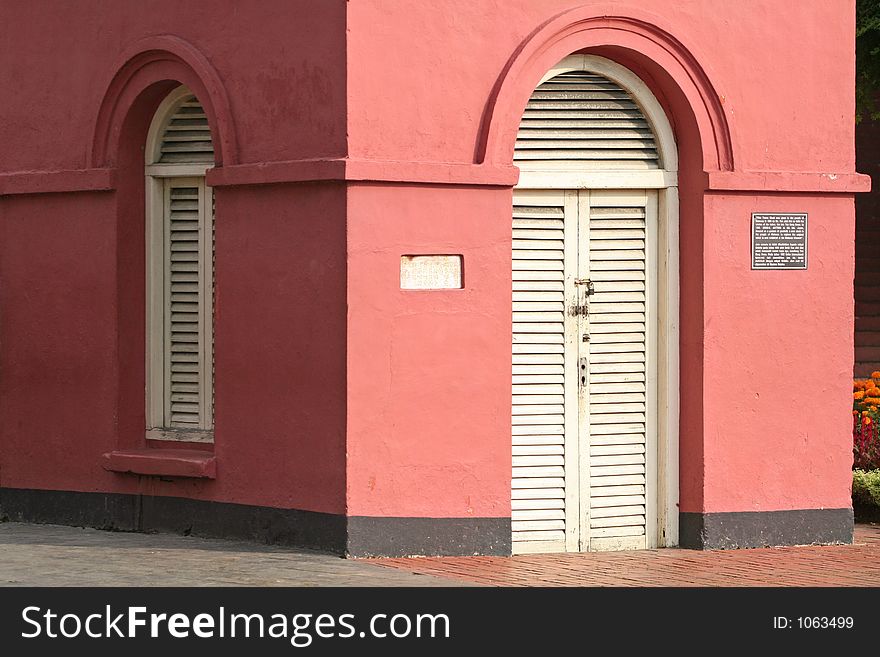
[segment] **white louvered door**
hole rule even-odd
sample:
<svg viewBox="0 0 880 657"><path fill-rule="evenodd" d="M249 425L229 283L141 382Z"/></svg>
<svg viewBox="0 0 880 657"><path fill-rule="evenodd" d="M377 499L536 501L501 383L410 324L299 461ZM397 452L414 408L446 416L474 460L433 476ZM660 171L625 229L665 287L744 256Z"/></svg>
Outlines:
<svg viewBox="0 0 880 657"><path fill-rule="evenodd" d="M608 191L547 190L515 192L513 214L513 284L512 511L513 549L515 553L646 548L653 546L656 520L656 332L655 328L657 192L641 190Z"/></svg>

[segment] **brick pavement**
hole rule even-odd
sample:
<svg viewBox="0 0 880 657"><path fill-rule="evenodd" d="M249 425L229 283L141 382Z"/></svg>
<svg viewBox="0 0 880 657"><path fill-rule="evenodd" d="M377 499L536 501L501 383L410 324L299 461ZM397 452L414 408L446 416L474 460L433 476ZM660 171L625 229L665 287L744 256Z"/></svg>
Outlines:
<svg viewBox="0 0 880 657"><path fill-rule="evenodd" d="M376 559L371 563L388 568L493 586L687 586L749 587L753 586L880 586L880 525L857 525L853 545L809 546L718 551L701 551L673 549L604 553L578 553L500 557Z"/></svg>
<svg viewBox="0 0 880 657"><path fill-rule="evenodd" d="M237 541L215 540L175 535L126 533L47 525L0 523L0 586L375 586L467 586L461 580L445 579L392 569L380 568L362 561L346 560L336 556L309 551Z"/></svg>

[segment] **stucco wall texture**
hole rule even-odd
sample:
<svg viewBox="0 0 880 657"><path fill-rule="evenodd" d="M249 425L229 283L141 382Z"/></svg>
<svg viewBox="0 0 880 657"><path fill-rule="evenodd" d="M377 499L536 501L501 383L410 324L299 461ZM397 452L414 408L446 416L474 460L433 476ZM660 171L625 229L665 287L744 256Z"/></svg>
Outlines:
<svg viewBox="0 0 880 657"><path fill-rule="evenodd" d="M0 442L0 486L165 495L342 514L345 508L345 189L333 183L216 188L215 447L219 476L214 480L174 479L117 474L103 470L101 455L114 449L144 446L143 184L138 151L132 164L111 149L106 159L115 165L116 191L3 196L0 205L0 415L5 419ZM262 3L88 2L75 5L55 2L0 3L2 64L0 68L0 172L76 171L102 165L93 154L101 108L113 78L140 41L168 36L200 52L223 84L233 119L236 153L224 153L227 164L341 156L345 154L345 2L282 1ZM131 122L140 132L142 150L147 115ZM212 124L215 145L222 136Z"/></svg>
<svg viewBox="0 0 880 657"><path fill-rule="evenodd" d="M630 51L593 50L631 65L666 106L682 151L682 370L681 511L707 512L849 507L850 451L849 377L852 365L853 199L797 191L796 175L853 172L852 3L808 3L797 10L772 2L661 1L588 3L536 0L529 2L349 3L348 128L350 157L471 163L477 157L486 104L509 58L546 21L569 8L597 16L630 16L668 32L695 58L710 80L730 127L735 172L772 172L780 183L733 193L708 192L687 183L694 170L712 167L698 151L689 109L674 97L683 80L667 81ZM413 302L397 289L393 276L381 277L358 247L349 249L349 288L373 287L362 305L350 297L351 318L388 327L366 364L351 355L362 351L357 331L349 331L349 448L364 456L349 460L348 499L353 514L456 515L507 512L509 491L505 480L492 485L474 461L474 451L489 444L495 456L505 447L508 393L506 342L484 347L481 332L459 324L473 309L433 314L423 330L411 330ZM349 246L361 244L353 226L368 227L372 249L430 250L465 246L462 224L477 223L485 240L496 234L498 257L508 258L508 198L499 199L495 213L480 212L466 192L443 189L443 211L437 212L431 191L401 187L389 190L353 189L349 198ZM762 211L810 213L810 269L805 272L750 271L750 215ZM469 373L450 389L437 384L435 396L412 388L428 382L392 376L406 359L416 370L423 358L436 359L440 350L447 370ZM483 278L468 276L469 293L481 295L480 309L496 308L494 331L508 331L507 308L495 302L510 290L506 278L483 290ZM394 416L414 442L374 430L373 419ZM481 252L465 257L466 266L496 271ZM463 391L475 375L488 378L481 397ZM381 463L397 462L391 478L376 473ZM376 387L376 372L389 372L390 388ZM535 69L523 84L526 94L544 71ZM478 422L486 413L496 413L491 432ZM420 233L430 231L445 238L426 242ZM407 243L395 244L402 230L413 236ZM499 471L508 467L505 454L494 462ZM375 207L374 197L385 194L390 202ZM429 445L415 436L432 435ZM366 303L380 295L385 303ZM504 117L515 127L518 116ZM377 289L387 280L387 295Z"/></svg>
<svg viewBox="0 0 880 657"><path fill-rule="evenodd" d="M681 309L680 509L689 513L850 507L850 382L853 348L853 193L867 188L853 170L853 1L627 0L589 4L570 0L399 2L395 0L296 0L124 3L94 0L79 3L0 1L0 358L0 487L116 492L141 492L360 516L496 519L510 516L510 297L512 140L527 95L550 65L575 50L600 54L631 68L648 84L668 113L680 150ZM119 241L130 231L116 183L80 192L66 173L56 194L35 194L47 172L114 169L115 160L95 160L98 117L113 79L138 41L166 35L189 45L215 74L229 105L202 98L228 127L223 167L216 169L216 481L162 480L105 472L99 455L120 445L119 417L138 422L137 331L138 315L118 313L126 272ZM809 212L809 270L762 273L749 269L750 214L757 211ZM464 255L465 289L433 292L399 290L399 256L414 253L455 253Z"/></svg>

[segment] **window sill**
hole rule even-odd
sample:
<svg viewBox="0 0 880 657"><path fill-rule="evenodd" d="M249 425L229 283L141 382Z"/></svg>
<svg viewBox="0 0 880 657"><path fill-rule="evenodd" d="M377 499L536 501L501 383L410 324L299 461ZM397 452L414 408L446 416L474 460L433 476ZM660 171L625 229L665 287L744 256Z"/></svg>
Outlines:
<svg viewBox="0 0 880 657"><path fill-rule="evenodd" d="M213 479L216 477L216 459L213 453L199 450L175 449L136 449L132 450L118 450L103 454L103 467L108 471L143 475Z"/></svg>

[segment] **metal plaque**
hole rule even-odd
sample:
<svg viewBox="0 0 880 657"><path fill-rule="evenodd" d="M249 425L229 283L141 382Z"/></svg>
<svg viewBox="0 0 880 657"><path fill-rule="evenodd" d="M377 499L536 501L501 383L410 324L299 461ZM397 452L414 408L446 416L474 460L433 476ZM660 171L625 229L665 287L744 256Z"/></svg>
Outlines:
<svg viewBox="0 0 880 657"><path fill-rule="evenodd" d="M400 285L402 289L462 289L462 255L405 255L401 257L400 270Z"/></svg>
<svg viewBox="0 0 880 657"><path fill-rule="evenodd" d="M807 270L807 213L752 213L751 250L753 270Z"/></svg>

